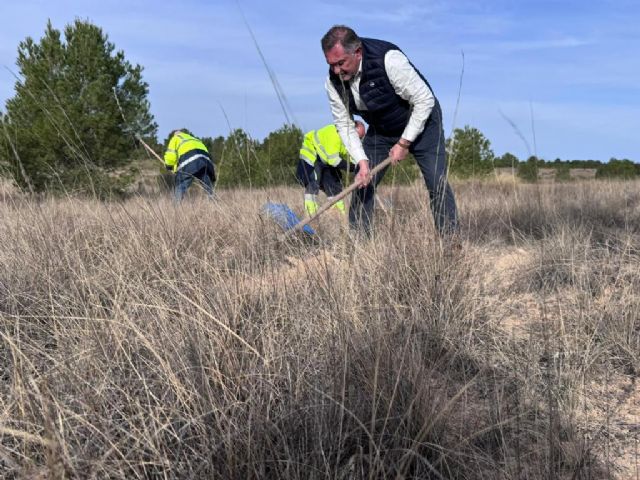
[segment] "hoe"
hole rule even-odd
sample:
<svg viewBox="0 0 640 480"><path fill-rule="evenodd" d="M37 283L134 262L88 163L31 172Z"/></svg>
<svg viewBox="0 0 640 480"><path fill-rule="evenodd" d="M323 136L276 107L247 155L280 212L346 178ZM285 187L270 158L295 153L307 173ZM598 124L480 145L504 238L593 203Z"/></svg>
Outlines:
<svg viewBox="0 0 640 480"><path fill-rule="evenodd" d="M355 182L331 199L333 200L322 205L315 214L299 221L297 216L290 208L283 204L270 204L265 205L264 209L285 231L285 237L289 236L293 233L301 230L306 233L312 235L316 232L308 225L315 220L336 203L344 198L360 186ZM370 179L379 172L391 164L391 158L389 157L373 168L368 175Z"/></svg>

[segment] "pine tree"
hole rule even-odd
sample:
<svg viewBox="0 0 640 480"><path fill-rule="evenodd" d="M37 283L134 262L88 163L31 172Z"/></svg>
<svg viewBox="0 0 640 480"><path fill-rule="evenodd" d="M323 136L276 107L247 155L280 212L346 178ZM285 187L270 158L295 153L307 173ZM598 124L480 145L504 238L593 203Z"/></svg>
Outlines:
<svg viewBox="0 0 640 480"><path fill-rule="evenodd" d="M525 181L534 183L538 181L539 171L541 160L536 157L532 155L524 162L520 162L518 166L518 175L521 179Z"/></svg>
<svg viewBox="0 0 640 480"><path fill-rule="evenodd" d="M225 140L222 152L215 160L220 181L218 186L225 187L233 187L242 186L251 188L255 186L256 175L259 173L259 160L257 156L257 150L259 146L259 142L251 138L250 135L243 130L239 128L232 131Z"/></svg>
<svg viewBox="0 0 640 480"><path fill-rule="evenodd" d="M125 185L128 177L126 168L131 162L135 145L133 134L155 139L157 127L150 112L147 83L142 80L142 67L128 63L122 51L115 51L115 47L101 29L87 21L76 20L64 28L64 37L48 22L44 35L38 43L29 37L19 44L17 64L21 78L15 83L15 96L7 101L0 139L5 145L0 151L7 151L6 143L11 143L13 154L9 156L9 172L18 185L40 191L52 189L57 190L90 192L102 195Z"/></svg>
<svg viewBox="0 0 640 480"><path fill-rule="evenodd" d="M468 125L461 129L455 129L453 133L453 139L449 138L446 143L449 159L450 171L459 177L468 177L486 175L492 173L494 167L493 163L495 157L490 145L490 141L477 129Z"/></svg>
<svg viewBox="0 0 640 480"><path fill-rule="evenodd" d="M291 125L285 125L277 130L270 133L263 141L258 150L258 155L260 163L259 174L256 180L256 185L264 186L277 185L294 184L296 167L298 161L300 148L303 138L303 133L298 127Z"/></svg>

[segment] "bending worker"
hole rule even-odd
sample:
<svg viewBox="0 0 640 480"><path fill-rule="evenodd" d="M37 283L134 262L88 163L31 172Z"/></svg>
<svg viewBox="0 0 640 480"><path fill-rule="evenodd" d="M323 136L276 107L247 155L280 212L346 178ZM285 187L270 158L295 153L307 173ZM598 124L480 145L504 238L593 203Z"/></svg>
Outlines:
<svg viewBox="0 0 640 480"><path fill-rule="evenodd" d="M305 187L304 204L306 213L311 217L318 209L317 197L320 190L324 192L330 201L332 197L340 193L343 189L342 176L342 171L355 171L356 163L347 151L334 125L330 124L319 129L306 133L301 148L296 174L297 180ZM365 126L361 121L355 121L355 131L360 139L365 136ZM345 206L344 201L340 200L333 207L345 214Z"/></svg>
<svg viewBox="0 0 640 480"><path fill-rule="evenodd" d="M175 183L175 201L180 202L194 179L198 180L202 185L208 196L212 199L213 189L216 179L213 161L206 147L202 141L183 130L175 130L171 134L167 149L164 155L164 160L166 168L176 174Z"/></svg>
<svg viewBox="0 0 640 480"><path fill-rule="evenodd" d="M370 233L374 209L375 189L385 172L384 169L371 180L368 171L390 156L394 165L412 153L422 173L429 195L430 204L435 225L441 235L448 237L458 233L458 219L454 194L448 182L447 164L441 107L426 79L397 46L387 41L360 37L349 26L337 25L329 30L320 42L329 70L325 84L335 125L348 150L360 167L355 178L362 188L354 192L350 208L349 219L352 226ZM353 114L361 116L370 127L363 141L353 134Z"/></svg>

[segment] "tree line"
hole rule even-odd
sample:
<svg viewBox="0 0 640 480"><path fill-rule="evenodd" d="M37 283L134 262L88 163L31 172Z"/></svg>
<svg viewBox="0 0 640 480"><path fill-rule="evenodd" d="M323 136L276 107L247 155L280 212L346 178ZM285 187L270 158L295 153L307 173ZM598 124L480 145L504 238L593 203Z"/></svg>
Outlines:
<svg viewBox="0 0 640 480"><path fill-rule="evenodd" d="M140 161L147 154L135 141L136 134L161 154L168 139L161 143L157 138L157 127L150 109L148 84L142 79L143 66L131 64L100 28L90 22L77 19L59 32L48 22L43 37L37 42L28 37L19 44L16 64L19 70L14 96L6 101L4 113L0 111L0 174L10 179L23 190L33 192L54 191L91 194L100 197L124 194L140 172ZM284 125L259 142L241 129L235 129L226 136L211 137L192 132L204 140L214 158L220 187L259 187L295 183L294 173L303 132L295 125ZM560 179L571 168L596 168L599 176L633 177L639 174L640 166L627 159L613 159L607 163L595 161L560 161L546 162L533 156L523 161L508 153L496 158L489 141L477 128L467 126L455 130L447 142L451 174L463 178L489 175L498 167L513 167L524 180L536 181L538 168L557 167ZM408 183L420 177L415 162L406 161L384 178L386 183ZM163 176L162 166L158 165L158 175Z"/></svg>
<svg viewBox="0 0 640 480"><path fill-rule="evenodd" d="M607 162L596 160L562 160L558 158L552 161L547 161L532 154L526 159L521 160L513 154L508 152L500 156L496 156L492 150L490 141L476 128L468 126L454 130L453 134L447 141L451 173L460 178L480 177L493 174L496 168L512 168L518 177L523 180L533 182L537 181L541 169L554 169L558 180L570 180L570 169L596 169L596 178L624 178L629 179L640 175L640 165L629 159L622 159L612 158Z"/></svg>

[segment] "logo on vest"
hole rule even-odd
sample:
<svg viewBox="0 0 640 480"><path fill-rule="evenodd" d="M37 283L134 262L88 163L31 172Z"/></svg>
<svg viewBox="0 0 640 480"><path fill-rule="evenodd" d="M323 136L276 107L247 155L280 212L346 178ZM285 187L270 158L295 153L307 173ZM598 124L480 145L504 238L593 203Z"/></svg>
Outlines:
<svg viewBox="0 0 640 480"><path fill-rule="evenodd" d="M374 81L370 81L368 85L371 88L375 87L375 83Z"/></svg>

